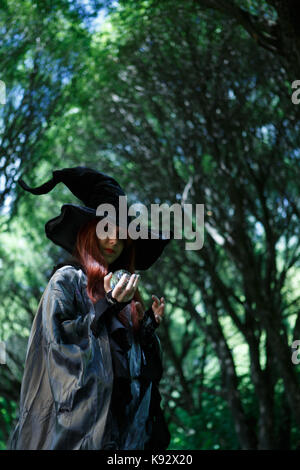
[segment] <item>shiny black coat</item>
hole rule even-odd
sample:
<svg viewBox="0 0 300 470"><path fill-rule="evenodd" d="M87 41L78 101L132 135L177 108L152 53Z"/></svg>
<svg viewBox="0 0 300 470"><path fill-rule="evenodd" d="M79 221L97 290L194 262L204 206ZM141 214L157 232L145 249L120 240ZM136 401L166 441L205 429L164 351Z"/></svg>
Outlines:
<svg viewBox="0 0 300 470"><path fill-rule="evenodd" d="M169 443L170 437L160 405L161 399L158 388L162 373L161 354L159 341L151 326L151 308L146 314L138 339L118 321L106 299L101 299L93 305L86 292L87 278L84 271L73 266L65 266L58 269L51 278L40 301L30 334L21 389L19 420L10 440L9 449L98 449L166 449ZM132 366L138 374L138 380L132 377ZM131 414L124 415L127 406L131 407ZM140 430L141 417L145 426ZM129 315L130 305L125 309ZM121 421L121 427L115 427Z"/></svg>

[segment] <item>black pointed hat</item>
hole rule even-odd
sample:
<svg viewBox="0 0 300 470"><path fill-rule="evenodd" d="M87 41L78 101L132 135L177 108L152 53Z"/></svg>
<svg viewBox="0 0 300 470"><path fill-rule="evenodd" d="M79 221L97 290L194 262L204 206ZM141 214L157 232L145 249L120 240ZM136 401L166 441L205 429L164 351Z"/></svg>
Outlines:
<svg viewBox="0 0 300 470"><path fill-rule="evenodd" d="M115 179L105 174L89 168L79 166L79 167L61 169L53 171L53 178L36 188L30 188L21 178L18 182L23 189L36 195L40 195L48 193L60 182L64 183L77 198L83 202L84 206L72 204L64 204L61 208L61 214L58 216L48 221L45 225L46 236L54 243L62 247L71 254L73 254L79 228L93 218L97 217L102 218L96 214L96 210L100 204L108 203L114 206L116 211L116 225L124 226L124 222L119 213L119 196L127 196ZM135 246L135 268L139 270L145 270L155 263L162 253L165 247L170 241L162 231L155 231L147 227L148 235L148 239L140 238L134 240ZM126 226L130 223L133 218L128 215L128 205L127 210Z"/></svg>

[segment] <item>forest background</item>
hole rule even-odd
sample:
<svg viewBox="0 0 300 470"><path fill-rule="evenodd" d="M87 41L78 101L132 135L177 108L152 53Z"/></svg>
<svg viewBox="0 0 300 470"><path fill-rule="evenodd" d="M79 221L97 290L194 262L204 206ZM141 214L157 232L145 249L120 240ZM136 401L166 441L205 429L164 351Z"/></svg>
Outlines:
<svg viewBox="0 0 300 470"><path fill-rule="evenodd" d="M166 297L166 313L158 332L163 346L164 376L160 387L166 416L172 437L169 449L295 449L300 447L300 365L293 359L295 340L300 340L299 160L299 106L295 80L300 80L300 6L296 0L160 0L111 1L89 0L2 0L0 7L0 100L0 339L7 355L0 367L0 448L5 449L8 437L17 419L20 389L28 338L32 322L52 269L67 254L45 238L44 223L59 214L62 203L79 202L66 188L59 185L50 193L38 198L22 191L16 181L22 176L30 186L36 186L51 178L53 169L82 165L113 175L126 190L129 203L205 204L205 232L203 249L186 251L184 237L169 244L162 258L147 272L142 272L141 293L149 305L152 292Z"/></svg>

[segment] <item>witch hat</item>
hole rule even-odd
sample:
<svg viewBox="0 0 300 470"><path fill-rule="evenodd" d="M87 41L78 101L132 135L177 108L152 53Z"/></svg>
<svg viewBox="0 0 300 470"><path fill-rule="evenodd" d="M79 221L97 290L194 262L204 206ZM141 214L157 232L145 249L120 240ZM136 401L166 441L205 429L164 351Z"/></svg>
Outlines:
<svg viewBox="0 0 300 470"><path fill-rule="evenodd" d="M119 213L119 196L126 196L125 192L114 178L98 171L85 167L80 166L72 168L68 168L52 171L53 178L36 188L30 188L21 178L18 182L23 189L36 195L40 195L48 193L60 182L64 183L77 198L83 202L84 206L72 204L64 204L61 208L61 214L45 223L45 232L47 237L54 243L62 247L71 254L73 254L76 242L78 232L81 226L93 218L97 217L102 218L96 214L96 210L99 205L104 203L108 203L113 205L116 211L116 225L122 225L122 219ZM152 266L162 253L165 247L170 241L162 231L154 231L150 228L146 227L148 234L148 239L140 238L134 240L135 248L135 268L138 270L145 270ZM127 214L127 226L133 218ZM154 233L156 238L152 238Z"/></svg>

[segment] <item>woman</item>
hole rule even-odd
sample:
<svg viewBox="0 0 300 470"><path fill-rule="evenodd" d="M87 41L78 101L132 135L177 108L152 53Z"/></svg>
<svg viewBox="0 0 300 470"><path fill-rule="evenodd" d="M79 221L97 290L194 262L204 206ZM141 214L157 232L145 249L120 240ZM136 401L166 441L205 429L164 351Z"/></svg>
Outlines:
<svg viewBox="0 0 300 470"><path fill-rule="evenodd" d="M83 223L76 218L79 206L69 205L59 217L46 223L47 236L62 247L68 245L68 251L73 254L70 260L55 267L41 300L33 324L29 340L21 391L19 420L9 444L10 449L111 449L122 450L145 449L164 449L168 446L170 438L160 405L161 399L158 388L162 373L161 353L159 341L154 331L164 314L164 299L153 296L152 308L146 310L138 290L139 277L134 272L137 266L143 267L141 246L128 237L124 240L118 239L118 226L115 238L107 236L98 237L96 228L100 218L91 213L90 206L80 207L80 215L89 213L88 219ZM91 191L91 170L101 183L106 182L109 177L89 169L82 173L82 166L74 169L60 170L60 180L70 187L70 174L73 183L79 176L82 183L77 187L87 187ZM113 290L110 285L112 272L122 268L132 273L129 280L123 276ZM53 180L50 185L46 182L39 194L47 193L58 182ZM156 244L151 263L158 257L162 250ZM97 184L97 205L105 192ZM70 225L73 233L76 224L76 242L71 238Z"/></svg>

